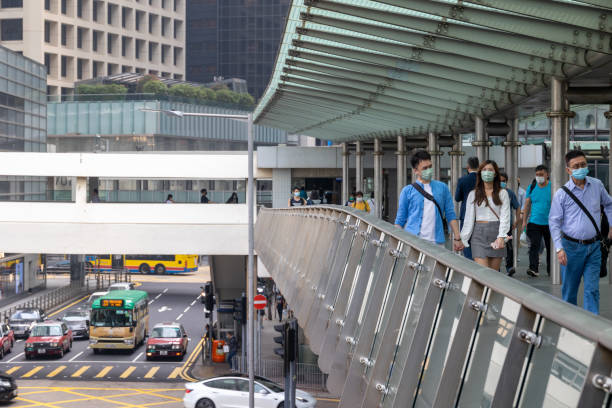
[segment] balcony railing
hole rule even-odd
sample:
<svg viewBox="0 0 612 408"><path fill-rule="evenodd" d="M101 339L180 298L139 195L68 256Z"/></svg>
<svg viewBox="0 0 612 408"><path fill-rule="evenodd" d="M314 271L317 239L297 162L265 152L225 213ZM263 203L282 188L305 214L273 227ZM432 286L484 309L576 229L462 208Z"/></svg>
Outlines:
<svg viewBox="0 0 612 408"><path fill-rule="evenodd" d="M612 359L612 323L511 278L476 264L439 246L430 244L372 216L344 207L326 206L285 209L263 209L259 214L256 229L256 251L285 296L318 359L321 370L328 375L327 386L331 393L341 395L340 407L543 407L601 407L610 402Z"/></svg>

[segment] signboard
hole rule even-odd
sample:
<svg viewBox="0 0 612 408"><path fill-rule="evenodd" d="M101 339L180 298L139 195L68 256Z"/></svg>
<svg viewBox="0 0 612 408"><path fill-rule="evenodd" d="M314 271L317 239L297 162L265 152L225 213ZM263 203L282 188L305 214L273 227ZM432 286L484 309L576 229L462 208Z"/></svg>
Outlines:
<svg viewBox="0 0 612 408"><path fill-rule="evenodd" d="M123 307L124 303L123 299L101 299L101 307Z"/></svg>
<svg viewBox="0 0 612 408"><path fill-rule="evenodd" d="M267 301L265 296L263 295L256 295L254 298L254 308L258 310L264 309L266 307Z"/></svg>

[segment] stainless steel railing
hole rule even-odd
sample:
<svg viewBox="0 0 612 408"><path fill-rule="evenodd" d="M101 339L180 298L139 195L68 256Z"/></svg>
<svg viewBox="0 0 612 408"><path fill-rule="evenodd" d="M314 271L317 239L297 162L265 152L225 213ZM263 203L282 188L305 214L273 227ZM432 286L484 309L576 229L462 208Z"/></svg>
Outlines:
<svg viewBox="0 0 612 408"><path fill-rule="evenodd" d="M285 209L261 209L256 225L255 244L258 255L285 296L318 359L321 370L328 374L327 387L330 392L341 396L340 407L496 407L517 406L602 407L609 403L612 386L612 323L502 274L476 264L439 246L423 241L388 223L346 207L317 206Z"/></svg>

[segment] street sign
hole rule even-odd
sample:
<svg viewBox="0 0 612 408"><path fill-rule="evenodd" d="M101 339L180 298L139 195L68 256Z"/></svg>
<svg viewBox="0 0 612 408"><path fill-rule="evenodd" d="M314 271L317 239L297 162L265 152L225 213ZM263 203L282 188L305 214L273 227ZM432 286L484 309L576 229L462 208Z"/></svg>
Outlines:
<svg viewBox="0 0 612 408"><path fill-rule="evenodd" d="M266 307L267 301L266 297L263 295L256 295L254 298L254 308L258 310L264 309Z"/></svg>

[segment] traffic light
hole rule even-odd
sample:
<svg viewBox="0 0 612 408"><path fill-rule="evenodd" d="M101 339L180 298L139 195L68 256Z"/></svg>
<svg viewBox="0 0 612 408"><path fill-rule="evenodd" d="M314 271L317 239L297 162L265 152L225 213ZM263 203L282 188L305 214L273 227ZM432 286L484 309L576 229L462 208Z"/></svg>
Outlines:
<svg viewBox="0 0 612 408"><path fill-rule="evenodd" d="M246 324L247 320L247 306L246 297L244 296L240 298L236 298L234 302L234 319L242 324Z"/></svg>
<svg viewBox="0 0 612 408"><path fill-rule="evenodd" d="M285 328L286 324L280 324L278 325L274 325L274 330L281 334L282 335L274 337L274 342L281 345L281 347L275 348L273 352L281 357L284 357L285 333Z"/></svg>

